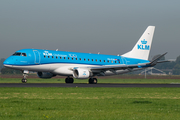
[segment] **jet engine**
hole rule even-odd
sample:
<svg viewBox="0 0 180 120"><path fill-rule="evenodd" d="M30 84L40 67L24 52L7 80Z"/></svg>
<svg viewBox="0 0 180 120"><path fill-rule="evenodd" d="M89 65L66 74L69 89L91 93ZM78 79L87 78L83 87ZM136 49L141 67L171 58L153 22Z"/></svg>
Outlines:
<svg viewBox="0 0 180 120"><path fill-rule="evenodd" d="M48 72L37 72L38 77L41 78L51 78L55 76L57 76L53 74Z"/></svg>
<svg viewBox="0 0 180 120"><path fill-rule="evenodd" d="M73 72L73 77L75 78L82 79L86 79L90 77L91 75L92 77L92 74L89 70L81 68L77 68L79 69L75 69Z"/></svg>

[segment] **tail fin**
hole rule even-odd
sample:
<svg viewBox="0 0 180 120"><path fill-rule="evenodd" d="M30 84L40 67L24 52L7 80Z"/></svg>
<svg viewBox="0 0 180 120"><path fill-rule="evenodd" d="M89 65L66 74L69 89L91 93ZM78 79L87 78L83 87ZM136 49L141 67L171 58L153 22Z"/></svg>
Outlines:
<svg viewBox="0 0 180 120"><path fill-rule="evenodd" d="M122 55L123 57L134 58L148 60L151 47L153 37L155 28L155 26L148 26L144 33L143 34L140 38L138 42L136 44L132 50Z"/></svg>

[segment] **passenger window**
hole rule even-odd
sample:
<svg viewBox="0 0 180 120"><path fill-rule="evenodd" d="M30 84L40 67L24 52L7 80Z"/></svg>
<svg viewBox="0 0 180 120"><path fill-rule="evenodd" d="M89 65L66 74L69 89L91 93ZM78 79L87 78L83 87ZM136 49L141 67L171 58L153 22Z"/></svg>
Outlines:
<svg viewBox="0 0 180 120"><path fill-rule="evenodd" d="M81 60L81 58L78 59Z"/></svg>
<svg viewBox="0 0 180 120"><path fill-rule="evenodd" d="M50 58L50 56L47 57Z"/></svg>
<svg viewBox="0 0 180 120"><path fill-rule="evenodd" d="M94 61L93 58L92 61Z"/></svg>
<svg viewBox="0 0 180 120"><path fill-rule="evenodd" d="M54 58L54 56L51 57Z"/></svg>
<svg viewBox="0 0 180 120"><path fill-rule="evenodd" d="M73 57L72 60L74 60Z"/></svg>
<svg viewBox="0 0 180 120"><path fill-rule="evenodd" d="M114 62L117 63L117 61Z"/></svg>
<svg viewBox="0 0 180 120"><path fill-rule="evenodd" d="M76 60L78 60L77 57Z"/></svg>
<svg viewBox="0 0 180 120"><path fill-rule="evenodd" d="M86 61L86 59L83 60Z"/></svg>
<svg viewBox="0 0 180 120"><path fill-rule="evenodd" d="M68 61L70 59L68 56Z"/></svg>
<svg viewBox="0 0 180 120"><path fill-rule="evenodd" d="M46 58L46 56L43 57Z"/></svg>
<svg viewBox="0 0 180 120"><path fill-rule="evenodd" d="M59 58L62 59L62 57Z"/></svg>
<svg viewBox="0 0 180 120"><path fill-rule="evenodd" d="M106 62L105 59L104 62Z"/></svg>
<svg viewBox="0 0 180 120"><path fill-rule="evenodd" d="M63 58L66 59L66 57Z"/></svg>
<svg viewBox="0 0 180 120"><path fill-rule="evenodd" d="M90 59L87 60L90 61Z"/></svg>
<svg viewBox="0 0 180 120"><path fill-rule="evenodd" d="M110 62L113 63L113 61Z"/></svg>
<svg viewBox="0 0 180 120"><path fill-rule="evenodd" d="M101 60L100 61L101 63Z"/></svg>
<svg viewBox="0 0 180 120"><path fill-rule="evenodd" d="M58 59L57 55L56 58L57 59Z"/></svg>

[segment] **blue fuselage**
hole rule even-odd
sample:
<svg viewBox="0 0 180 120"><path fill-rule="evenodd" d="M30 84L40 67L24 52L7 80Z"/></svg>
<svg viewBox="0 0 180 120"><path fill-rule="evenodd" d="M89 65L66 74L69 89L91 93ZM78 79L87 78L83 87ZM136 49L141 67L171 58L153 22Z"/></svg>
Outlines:
<svg viewBox="0 0 180 120"><path fill-rule="evenodd" d="M131 72L132 70L128 69L121 68L119 69L113 69L114 67L121 66L135 65L143 63L149 63L149 61L147 60L128 58L120 56L108 55L97 54L85 53L70 52L58 51L49 50L33 49L23 49L18 51L17 51L11 56L4 61L4 66L9 68L16 69L23 71L30 71L45 72L49 72L55 75L71 76L75 73L73 71L77 68L82 68L92 72L94 76L95 75L110 75L126 73L127 72ZM138 70L138 69L142 68L142 66L138 66L138 68L134 69L133 70ZM112 68L108 69L107 69L110 65L111 67ZM99 69L97 71L97 68L101 68ZM115 72L113 71L116 70Z"/></svg>
<svg viewBox="0 0 180 120"><path fill-rule="evenodd" d="M141 63L145 63L150 62L146 60L127 58L119 56L109 55L96 54L86 53L69 52L59 51L48 50L34 49L21 49L23 50L16 51L17 55L16 54L11 56L4 61L4 65L26 66L36 65L49 64L63 63L70 64L74 64L93 65L113 65L124 64L128 65ZM22 54L24 53L25 55Z"/></svg>

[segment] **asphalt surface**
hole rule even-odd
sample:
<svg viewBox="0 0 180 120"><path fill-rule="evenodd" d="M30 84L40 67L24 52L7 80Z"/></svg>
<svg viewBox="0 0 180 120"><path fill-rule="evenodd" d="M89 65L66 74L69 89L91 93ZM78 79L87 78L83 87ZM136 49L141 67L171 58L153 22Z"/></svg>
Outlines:
<svg viewBox="0 0 180 120"><path fill-rule="evenodd" d="M95 84L76 83L72 84L58 83L0 83L0 87L142 87L149 88L164 87L180 87L180 84L107 84L103 83L105 84L101 83Z"/></svg>

